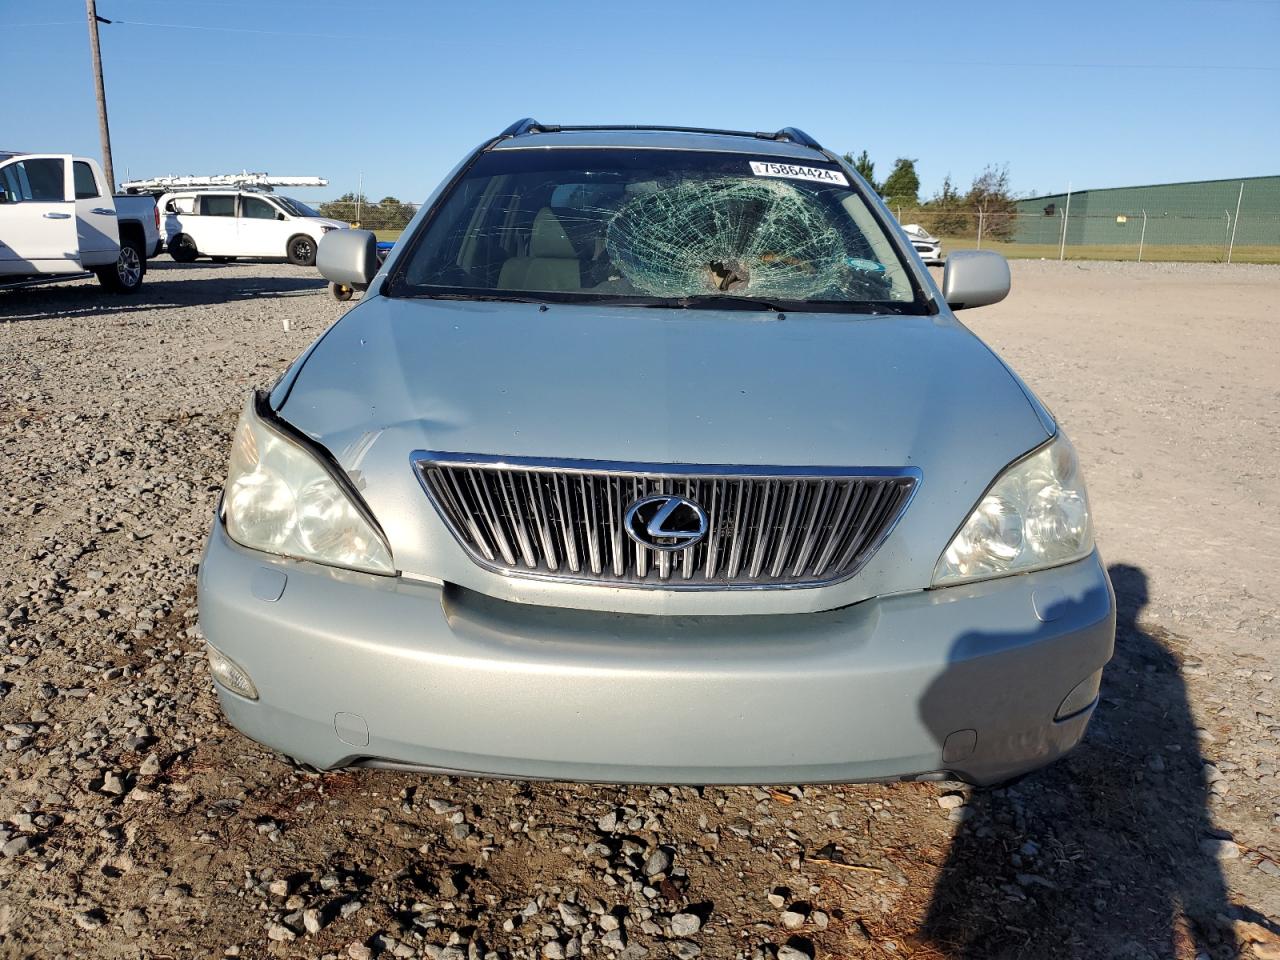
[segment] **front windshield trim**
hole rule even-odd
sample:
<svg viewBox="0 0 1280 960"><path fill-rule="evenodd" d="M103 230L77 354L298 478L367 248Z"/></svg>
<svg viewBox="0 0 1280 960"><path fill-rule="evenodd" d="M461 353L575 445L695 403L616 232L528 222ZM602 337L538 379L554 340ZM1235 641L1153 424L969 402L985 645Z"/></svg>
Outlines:
<svg viewBox="0 0 1280 960"><path fill-rule="evenodd" d="M507 147L505 138L496 138L476 149L438 193L410 236L403 241L399 253L378 294L392 299L437 299L610 305L627 306L669 306L661 298L632 294L618 295L562 292L433 287L410 284L406 276L408 268L439 215L479 161L495 153L534 151L533 147ZM884 236L901 265L913 296L907 301L788 301L786 312L839 312L858 314L932 315L939 312L938 304L919 275L911 256L914 252L896 225L887 222L888 212L874 195L869 196L864 182L834 155L824 149L818 157L809 158L809 162L832 167L846 176L848 192L857 196ZM637 151L699 153L739 156L749 161L756 154L740 149L675 147L566 144L562 147L538 147L537 151L586 150L629 152ZM772 303L779 303L776 297L762 297Z"/></svg>

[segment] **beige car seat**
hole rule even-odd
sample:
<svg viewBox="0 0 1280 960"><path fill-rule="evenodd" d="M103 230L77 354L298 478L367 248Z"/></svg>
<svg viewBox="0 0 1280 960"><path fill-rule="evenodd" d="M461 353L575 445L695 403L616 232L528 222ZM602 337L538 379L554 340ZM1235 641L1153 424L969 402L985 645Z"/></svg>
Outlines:
<svg viewBox="0 0 1280 960"><path fill-rule="evenodd" d="M508 290L551 291L581 291L581 265L559 219L549 207L544 207L536 214L531 231L528 256L510 258L503 264L498 281L498 288Z"/></svg>

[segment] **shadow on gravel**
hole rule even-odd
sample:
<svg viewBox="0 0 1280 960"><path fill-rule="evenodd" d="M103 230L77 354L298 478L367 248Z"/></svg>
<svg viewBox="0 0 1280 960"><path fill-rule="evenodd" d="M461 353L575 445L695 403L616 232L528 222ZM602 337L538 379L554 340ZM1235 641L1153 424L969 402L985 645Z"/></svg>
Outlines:
<svg viewBox="0 0 1280 960"><path fill-rule="evenodd" d="M176 264L149 264L147 276L140 291L135 295L121 296L104 291L95 281L0 292L0 323L74 317L105 317L178 307L223 304L265 296L318 295L326 290L326 281L307 268L298 268L299 276L267 276L221 275L227 267L210 264L207 274L191 277L189 265L182 267L188 274L181 278L166 279L164 274Z"/></svg>
<svg viewBox="0 0 1280 960"><path fill-rule="evenodd" d="M1237 957L1235 937L1216 917L1231 917L1224 879L1215 856L1201 845L1215 834L1207 808L1207 789L1195 726L1180 673L1180 659L1165 637L1140 629L1136 621L1147 600L1147 577L1139 568L1119 564L1109 568L1118 606L1116 654L1104 673L1100 704L1084 741L1063 760L1007 788L975 793L937 882L922 933L940 955L965 960L1009 960L1025 958L1117 958L1151 960Z"/></svg>

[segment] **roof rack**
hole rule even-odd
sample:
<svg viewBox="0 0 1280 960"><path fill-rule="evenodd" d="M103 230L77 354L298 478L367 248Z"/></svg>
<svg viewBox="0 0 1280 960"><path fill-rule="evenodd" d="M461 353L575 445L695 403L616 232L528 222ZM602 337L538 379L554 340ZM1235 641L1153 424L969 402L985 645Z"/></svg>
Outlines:
<svg viewBox="0 0 1280 960"><path fill-rule="evenodd" d="M632 125L620 124L580 125L542 124L531 118L524 118L512 124L501 133L499 137L514 137L531 133L550 133L572 131L651 131L739 136L772 141L789 141L821 152L824 148L812 137L796 127L788 126L774 132L748 131L698 127L637 124Z"/></svg>
<svg viewBox="0 0 1280 960"><path fill-rule="evenodd" d="M149 193L158 195L171 190L188 189L237 189L255 192L272 192L273 188L279 186L312 187L327 186L328 180L318 177L302 177L272 176L265 173L254 173L243 171L241 173L209 176L170 176L128 181L120 185L126 193Z"/></svg>

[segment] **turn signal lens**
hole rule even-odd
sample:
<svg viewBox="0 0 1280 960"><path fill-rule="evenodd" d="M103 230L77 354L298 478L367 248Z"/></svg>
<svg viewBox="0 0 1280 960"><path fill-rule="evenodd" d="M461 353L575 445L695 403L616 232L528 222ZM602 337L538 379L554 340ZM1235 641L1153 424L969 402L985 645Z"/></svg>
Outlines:
<svg viewBox="0 0 1280 960"><path fill-rule="evenodd" d="M220 651L210 645L205 646L213 679L222 687L242 697L252 700L258 699L258 693L247 671Z"/></svg>

